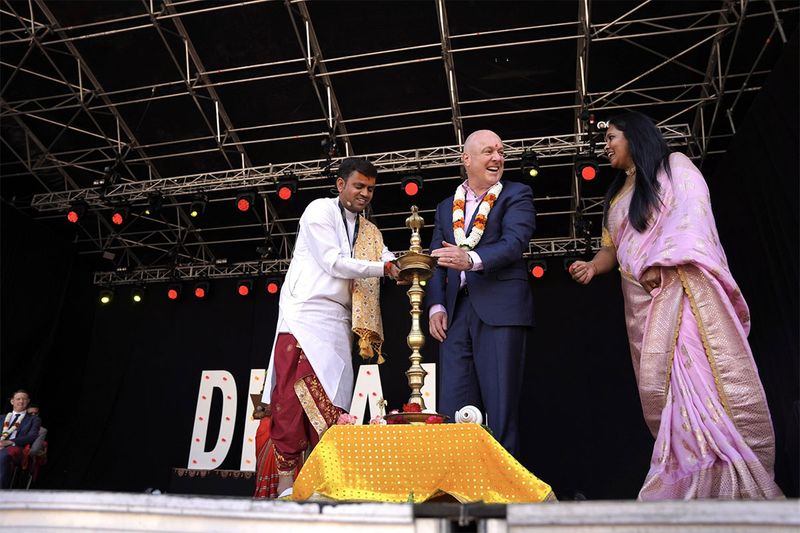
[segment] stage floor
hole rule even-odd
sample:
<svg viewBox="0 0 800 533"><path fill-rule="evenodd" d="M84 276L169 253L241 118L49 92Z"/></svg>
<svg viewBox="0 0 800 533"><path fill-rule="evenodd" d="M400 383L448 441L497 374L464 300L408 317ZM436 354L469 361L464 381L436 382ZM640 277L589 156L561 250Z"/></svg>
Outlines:
<svg viewBox="0 0 800 533"><path fill-rule="evenodd" d="M289 531L293 533L316 532L389 532L442 533L454 530L493 533L541 532L753 532L796 532L800 527L800 500L762 501L702 501L643 503L630 501L595 501L508 505L404 504L292 502L253 500L248 498L94 492L14 490L0 492L0 515L3 529L18 532L102 531L107 532L163 531L174 532L214 532Z"/></svg>

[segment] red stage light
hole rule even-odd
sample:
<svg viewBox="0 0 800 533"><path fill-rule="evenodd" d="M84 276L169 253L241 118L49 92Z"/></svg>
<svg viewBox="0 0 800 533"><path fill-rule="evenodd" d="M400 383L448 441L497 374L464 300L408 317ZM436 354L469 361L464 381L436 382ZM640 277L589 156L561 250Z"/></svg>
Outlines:
<svg viewBox="0 0 800 533"><path fill-rule="evenodd" d="M252 191L242 191L237 194L236 199L236 205L237 209L241 212L245 212L249 211L253 204L255 200L255 193Z"/></svg>
<svg viewBox="0 0 800 533"><path fill-rule="evenodd" d="M547 270L547 265L546 261L542 260L528 260L528 270L530 274L533 278L538 279L542 278L545 274Z"/></svg>
<svg viewBox="0 0 800 533"><path fill-rule="evenodd" d="M129 212L129 208L126 206L118 206L113 209L112 213L111 220L114 225L120 226L125 222L128 217Z"/></svg>
<svg viewBox="0 0 800 533"><path fill-rule="evenodd" d="M577 176L586 181L594 180L598 175L600 169L596 157L590 154L583 155L580 155L576 157L574 165L575 172Z"/></svg>
<svg viewBox="0 0 800 533"><path fill-rule="evenodd" d="M266 285L266 289L267 293L273 295L277 294L280 290L281 282L280 278L274 277L267 279Z"/></svg>
<svg viewBox="0 0 800 533"><path fill-rule="evenodd" d="M180 283L171 283L167 288L167 292L166 294L168 299L174 301L179 299L182 291L182 287Z"/></svg>
<svg viewBox="0 0 800 533"><path fill-rule="evenodd" d="M290 199L297 192L299 185L299 179L292 173L290 172L285 175L278 178L277 187L277 194L280 199L286 201Z"/></svg>
<svg viewBox="0 0 800 533"><path fill-rule="evenodd" d="M243 296L247 296L251 293L253 285L252 280L246 279L247 280L242 280L238 282L237 287L237 291L239 295Z"/></svg>
<svg viewBox="0 0 800 533"><path fill-rule="evenodd" d="M423 181L421 176L404 176L401 181L401 187L404 192L407 196L413 196L417 195L423 186Z"/></svg>
<svg viewBox="0 0 800 533"><path fill-rule="evenodd" d="M210 293L210 289L211 287L209 281L200 281L195 284L194 289L194 293L195 297L199 299L203 299L207 297Z"/></svg>
<svg viewBox="0 0 800 533"><path fill-rule="evenodd" d="M281 186L278 190L278 195L280 199L285 200L289 200L291 197L293 193L292 189L287 185L285 186Z"/></svg>
<svg viewBox="0 0 800 533"><path fill-rule="evenodd" d="M83 218L87 211L87 205L84 201L79 201L72 204L67 212L66 217L69 222L74 224L78 222Z"/></svg>

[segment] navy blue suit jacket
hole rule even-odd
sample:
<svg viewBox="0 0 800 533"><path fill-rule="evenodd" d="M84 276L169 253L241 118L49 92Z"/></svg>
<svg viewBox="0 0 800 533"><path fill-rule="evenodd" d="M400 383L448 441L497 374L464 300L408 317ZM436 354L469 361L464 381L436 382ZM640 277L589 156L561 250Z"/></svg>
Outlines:
<svg viewBox="0 0 800 533"><path fill-rule="evenodd" d="M484 270L466 272L466 282L469 289L469 297L477 314L484 323L495 326L532 326L534 322L532 293L529 283L526 263L522 257L535 230L535 212L532 192L529 186L514 182L503 181L504 187L489 214L484 233L474 251L480 256ZM452 321L456 299L460 284L460 271L437 267L427 286L426 303L428 307L437 304L443 304L448 312L448 324ZM452 195L437 206L431 250L442 247L442 240L455 244L452 222ZM471 229L474 219L474 214L467 227Z"/></svg>
<svg viewBox="0 0 800 533"><path fill-rule="evenodd" d="M32 444L38 436L41 425L41 419L37 416L26 415L21 421L15 437L11 440L19 447L23 447L29 444ZM0 424L2 424L6 415L2 415L0 419Z"/></svg>

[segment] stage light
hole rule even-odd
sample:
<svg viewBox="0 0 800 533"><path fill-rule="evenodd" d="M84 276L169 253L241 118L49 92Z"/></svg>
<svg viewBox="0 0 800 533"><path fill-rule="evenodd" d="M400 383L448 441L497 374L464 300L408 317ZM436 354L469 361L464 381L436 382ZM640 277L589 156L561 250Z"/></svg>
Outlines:
<svg viewBox="0 0 800 533"><path fill-rule="evenodd" d="M66 217L69 222L74 224L78 222L85 216L87 209L87 205L82 202L75 202L70 208L67 212Z"/></svg>
<svg viewBox="0 0 800 533"><path fill-rule="evenodd" d="M245 212L249 211L255 200L255 193L251 191L243 191L238 194L236 198L236 206L237 210L241 212Z"/></svg>
<svg viewBox="0 0 800 533"><path fill-rule="evenodd" d="M110 304L113 300L114 294L113 290L109 289L102 289L99 294L99 302L103 305Z"/></svg>
<svg viewBox="0 0 800 533"><path fill-rule="evenodd" d="M249 279L240 280L237 285L237 293L241 296L248 296L252 291L253 281Z"/></svg>
<svg viewBox="0 0 800 533"><path fill-rule="evenodd" d="M193 218L196 218L204 213L208 202L207 197L203 194L196 194L192 196L192 201L190 205L189 215Z"/></svg>
<svg viewBox="0 0 800 533"><path fill-rule="evenodd" d="M540 165L538 159L538 154L532 151L528 150L523 153L520 162L520 167L524 178L534 178L538 176L540 169Z"/></svg>
<svg viewBox="0 0 800 533"><path fill-rule="evenodd" d="M118 206L113 209L112 213L111 220L114 225L121 226L127 220L130 210L128 206Z"/></svg>
<svg viewBox="0 0 800 533"><path fill-rule="evenodd" d="M267 236L263 244L257 247L256 248L256 253L258 253L262 260L270 258L274 254L275 248L269 236Z"/></svg>
<svg viewBox="0 0 800 533"><path fill-rule="evenodd" d="M583 179L583 180L590 181L596 178L599 172L599 166L597 159L594 155L580 155L576 157L574 167L576 176Z"/></svg>
<svg viewBox="0 0 800 533"><path fill-rule="evenodd" d="M267 294L273 295L278 294L280 290L281 284L281 277L271 277L266 280L265 286Z"/></svg>
<svg viewBox="0 0 800 533"><path fill-rule="evenodd" d="M410 175L402 178L401 183L401 187L404 192L407 196L416 196L423 186L423 177L416 175Z"/></svg>
<svg viewBox="0 0 800 533"><path fill-rule="evenodd" d="M299 184L299 179L292 173L290 172L278 178L277 187L277 191L278 197L282 200L287 201L291 199L293 195L297 192Z"/></svg>
<svg viewBox="0 0 800 533"><path fill-rule="evenodd" d="M204 299L209 295L210 289L210 285L208 281L203 281L195 284L194 290L194 294L196 298L200 299Z"/></svg>
<svg viewBox="0 0 800 533"><path fill-rule="evenodd" d="M154 215L158 215L161 211L163 206L163 195L157 192L152 194L148 196L148 206L144 209L144 214L148 216Z"/></svg>
<svg viewBox="0 0 800 533"><path fill-rule="evenodd" d="M546 261L542 260L528 260L528 270L532 277L536 279L542 278L545 274L547 270L547 265Z"/></svg>
<svg viewBox="0 0 800 533"><path fill-rule="evenodd" d="M170 284L167 288L167 298L174 301L178 300L181 296L182 288L181 284L176 283L174 284Z"/></svg>
<svg viewBox="0 0 800 533"><path fill-rule="evenodd" d="M131 297L134 303L140 303L144 298L144 288L142 287L134 287L131 292Z"/></svg>

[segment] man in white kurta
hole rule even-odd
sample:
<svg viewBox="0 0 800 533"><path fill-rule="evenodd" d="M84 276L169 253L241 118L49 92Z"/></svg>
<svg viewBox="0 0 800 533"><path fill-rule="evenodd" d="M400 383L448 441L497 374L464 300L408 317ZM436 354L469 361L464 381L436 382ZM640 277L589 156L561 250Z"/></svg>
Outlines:
<svg viewBox="0 0 800 533"><path fill-rule="evenodd" d="M267 374L264 402L272 405L272 419L270 432L276 458L278 479L262 480L260 465L257 483L277 483L275 489L267 492L279 495L291 486L302 461L302 455L308 445L313 445L338 414L350 408L353 384L352 352L353 338L351 326L352 280L388 275L397 278L398 268L391 262L396 258L384 246L379 260L355 259L353 251L359 227L369 223L358 216L372 199L377 172L373 165L363 159L349 158L342 162L337 180L338 197L315 200L310 203L301 217L293 257L281 291L277 333ZM310 380L294 381L294 372L307 361L313 371ZM298 438L298 424L305 426L306 439ZM318 383L325 395L320 394Z"/></svg>

